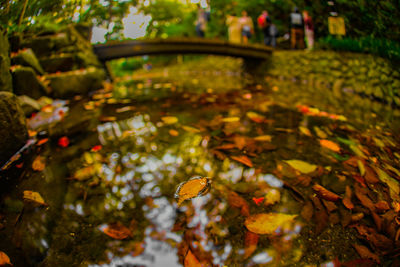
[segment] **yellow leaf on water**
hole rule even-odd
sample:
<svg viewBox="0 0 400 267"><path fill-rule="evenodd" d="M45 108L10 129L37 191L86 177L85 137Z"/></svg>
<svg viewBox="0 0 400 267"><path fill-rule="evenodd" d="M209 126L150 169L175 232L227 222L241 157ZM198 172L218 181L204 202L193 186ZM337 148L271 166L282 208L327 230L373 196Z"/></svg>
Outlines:
<svg viewBox="0 0 400 267"><path fill-rule="evenodd" d="M260 136L254 137L254 140L258 141L262 141L271 142L272 138L272 136L270 135L264 135Z"/></svg>
<svg viewBox="0 0 400 267"><path fill-rule="evenodd" d="M0 251L0 266L11 265L12 265L9 258L7 254L2 251Z"/></svg>
<svg viewBox="0 0 400 267"><path fill-rule="evenodd" d="M255 214L247 217L244 224L248 230L254 233L261 234L272 234L280 227L284 228L287 224L292 222L297 215L292 215L280 213L261 213L259 214Z"/></svg>
<svg viewBox="0 0 400 267"><path fill-rule="evenodd" d="M203 177L197 176L199 177L193 177L187 181L180 184L177 189L175 194L175 198L178 198L178 206L180 206L183 201L205 194L208 190L210 186L211 180L207 177Z"/></svg>
<svg viewBox="0 0 400 267"><path fill-rule="evenodd" d="M299 160L286 160L283 162L285 162L295 169L299 171L304 174L307 174L313 172L317 169L317 165L312 164Z"/></svg>
<svg viewBox="0 0 400 267"><path fill-rule="evenodd" d="M335 152L340 152L341 149L339 145L332 141L326 139L322 139L320 140L319 141L321 146L322 146L331 150Z"/></svg>
<svg viewBox="0 0 400 267"><path fill-rule="evenodd" d="M315 127L313 128L317 136L322 139L326 139L328 136L325 132L318 127L317 126L313 126Z"/></svg>
<svg viewBox="0 0 400 267"><path fill-rule="evenodd" d="M264 205L269 206L267 205L272 205L276 203L280 202L281 196L280 191L276 189L270 189L265 196L265 198Z"/></svg>
<svg viewBox="0 0 400 267"><path fill-rule="evenodd" d="M24 200L34 202L41 205L47 206L47 204L38 192L31 191L27 190L26 189L23 193L23 198Z"/></svg>
<svg viewBox="0 0 400 267"><path fill-rule="evenodd" d="M162 117L161 120L166 124L174 124L178 122L178 118L173 116L164 116L166 117Z"/></svg>
<svg viewBox="0 0 400 267"><path fill-rule="evenodd" d="M255 112L250 111L246 113L247 117L253 121L259 123L263 123L261 122L265 121L265 116L262 115Z"/></svg>
<svg viewBox="0 0 400 267"><path fill-rule="evenodd" d="M241 119L238 117L225 117L227 118L223 118L222 121L225 122L237 122Z"/></svg>

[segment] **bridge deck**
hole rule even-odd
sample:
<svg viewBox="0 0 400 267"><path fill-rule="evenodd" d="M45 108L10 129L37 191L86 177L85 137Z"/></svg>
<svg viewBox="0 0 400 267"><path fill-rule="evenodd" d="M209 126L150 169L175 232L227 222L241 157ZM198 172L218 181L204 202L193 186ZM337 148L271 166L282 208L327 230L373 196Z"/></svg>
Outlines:
<svg viewBox="0 0 400 267"><path fill-rule="evenodd" d="M166 39L158 39L138 40L118 42L109 42L105 44L100 44L94 45L94 51L97 55L100 61L106 61L118 58L139 56L144 55L167 54L213 54L247 58L248 59L267 59L271 55L273 48L262 45L256 45L254 44L246 45L231 43L221 40L197 38L180 38L178 39L172 38Z"/></svg>

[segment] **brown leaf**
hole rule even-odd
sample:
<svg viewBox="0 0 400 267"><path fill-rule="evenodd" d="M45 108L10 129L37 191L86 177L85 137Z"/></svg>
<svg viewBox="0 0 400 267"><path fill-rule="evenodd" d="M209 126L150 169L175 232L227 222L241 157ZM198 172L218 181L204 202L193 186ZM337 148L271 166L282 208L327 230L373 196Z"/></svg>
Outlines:
<svg viewBox="0 0 400 267"><path fill-rule="evenodd" d="M237 136L234 136L233 140L236 146L239 150L241 150L245 147L247 142L246 143L246 138L243 136L235 135Z"/></svg>
<svg viewBox="0 0 400 267"><path fill-rule="evenodd" d="M315 190L319 197L320 197L326 200L332 201L336 201L340 199L341 199L341 197L334 193L330 191L318 184L315 184L312 188Z"/></svg>
<svg viewBox="0 0 400 267"><path fill-rule="evenodd" d="M312 203L309 201L307 201L303 207L300 214L307 222L310 222L312 218L314 211L314 209Z"/></svg>
<svg viewBox="0 0 400 267"><path fill-rule="evenodd" d="M44 170L46 166L45 165L45 159L39 155L35 158L35 159L32 164L32 169L36 171L42 171Z"/></svg>
<svg viewBox="0 0 400 267"><path fill-rule="evenodd" d="M380 264L380 260L378 256L370 251L368 248L362 245L353 244L353 246L356 250L358 254L359 254L361 258L366 259L370 259L379 264Z"/></svg>
<svg viewBox="0 0 400 267"><path fill-rule="evenodd" d="M331 213L333 211L338 209L338 208L333 202L322 199L322 201L328 212L329 213Z"/></svg>
<svg viewBox="0 0 400 267"><path fill-rule="evenodd" d="M7 254L2 251L0 251L0 266L11 265L13 264L11 263L9 258Z"/></svg>
<svg viewBox="0 0 400 267"><path fill-rule="evenodd" d="M326 227L328 224L329 217L322 204L319 198L315 196L311 198L315 207L314 213L315 212L316 228L315 230L317 234L321 233Z"/></svg>
<svg viewBox="0 0 400 267"><path fill-rule="evenodd" d="M375 210L375 206L371 199L365 194L357 184L355 184L355 194L356 196L364 207L368 208L369 210L373 211Z"/></svg>
<svg viewBox="0 0 400 267"><path fill-rule="evenodd" d="M241 163L251 168L252 166L253 168L253 163L251 161L247 156L243 155L239 156L231 156L232 159Z"/></svg>
<svg viewBox="0 0 400 267"><path fill-rule="evenodd" d="M385 211L390 209L390 208L389 204L385 201L381 200L382 201L379 201L376 203L375 204L376 209L379 211Z"/></svg>
<svg viewBox="0 0 400 267"><path fill-rule="evenodd" d="M351 186L346 186L346 189L345 196L342 201L345 207L351 210L354 208L354 205L351 200L352 192L351 188L349 187Z"/></svg>
<svg viewBox="0 0 400 267"><path fill-rule="evenodd" d="M211 153L215 155L218 159L223 161L227 156L222 152L218 150L214 149L210 151L212 152Z"/></svg>
<svg viewBox="0 0 400 267"><path fill-rule="evenodd" d="M259 239L259 235L250 231L247 231L245 235L245 239L244 244L245 245L244 252L244 259L246 259L252 255L257 248L258 241Z"/></svg>
<svg viewBox="0 0 400 267"><path fill-rule="evenodd" d="M229 191L228 194L228 203L233 207L240 209L240 211L241 215L246 217L250 215L249 206L249 205L246 200L233 191Z"/></svg>
<svg viewBox="0 0 400 267"><path fill-rule="evenodd" d="M107 227L106 226L103 230L104 233L109 236L115 239L121 240L126 238L128 237L132 237L132 233L129 228L125 227L122 223L118 222L117 222L109 224Z"/></svg>

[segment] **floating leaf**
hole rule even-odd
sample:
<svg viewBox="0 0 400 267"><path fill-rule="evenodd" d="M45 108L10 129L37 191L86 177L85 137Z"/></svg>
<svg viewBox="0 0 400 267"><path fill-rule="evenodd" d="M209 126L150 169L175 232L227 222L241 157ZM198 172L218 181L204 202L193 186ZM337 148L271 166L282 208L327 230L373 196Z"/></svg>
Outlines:
<svg viewBox="0 0 400 267"><path fill-rule="evenodd" d="M126 227L121 223L120 222L116 222L110 224L102 230L105 234L115 239L121 240L126 238L128 237L132 237L132 233L130 229Z"/></svg>
<svg viewBox="0 0 400 267"><path fill-rule="evenodd" d="M32 164L32 169L36 171L43 171L45 168L45 160L42 156L38 155L35 159Z"/></svg>
<svg viewBox="0 0 400 267"><path fill-rule="evenodd" d="M313 187L314 191L322 198L331 201L336 201L340 199L341 197L334 193L330 191L318 184L315 184Z"/></svg>
<svg viewBox="0 0 400 267"><path fill-rule="evenodd" d="M247 117L253 121L257 123L261 123L265 121L265 116L259 114L251 111L250 111L246 113Z"/></svg>
<svg viewBox="0 0 400 267"><path fill-rule="evenodd" d="M175 198L178 198L178 206L180 206L183 201L196 197L203 195L208 191L210 187L211 181L209 177L203 177L197 176L199 177L193 177L191 178L187 181L180 184L177 189L175 194Z"/></svg>
<svg viewBox="0 0 400 267"><path fill-rule="evenodd" d="M102 146L100 145L95 145L95 146L91 148L91 150L92 152L96 152L102 149Z"/></svg>
<svg viewBox="0 0 400 267"><path fill-rule="evenodd" d="M326 139L322 139L318 142L320 142L320 145L331 150L335 152L340 152L341 149L339 145L334 142L331 141Z"/></svg>
<svg viewBox="0 0 400 267"><path fill-rule="evenodd" d="M257 206L264 201L264 197L257 198L253 197L252 199Z"/></svg>
<svg viewBox="0 0 400 267"><path fill-rule="evenodd" d="M203 266L191 251L189 248L188 252L185 257L184 262L184 267L203 267Z"/></svg>
<svg viewBox="0 0 400 267"><path fill-rule="evenodd" d="M31 191L27 190L26 189L23 193L23 199L27 201L30 201L36 203L40 205L48 206L47 204L38 192Z"/></svg>
<svg viewBox="0 0 400 267"><path fill-rule="evenodd" d="M9 258L7 254L2 251L0 251L0 266L11 265L13 264L11 263Z"/></svg>
<svg viewBox="0 0 400 267"><path fill-rule="evenodd" d="M241 119L238 117L225 117L227 118L223 118L222 121L223 122L237 122Z"/></svg>
<svg viewBox="0 0 400 267"><path fill-rule="evenodd" d="M246 218L245 223L246 228L250 231L257 234L273 234L279 227L283 227L287 224L293 221L293 219L298 215L293 215L278 213L262 213L258 214L252 215Z"/></svg>
<svg viewBox="0 0 400 267"><path fill-rule="evenodd" d="M67 148L70 142L68 137L66 136L62 136L64 137L59 138L58 143L59 146L65 148L66 146Z"/></svg>
<svg viewBox="0 0 400 267"><path fill-rule="evenodd" d="M295 169L301 172L302 173L306 174L314 172L317 168L317 165L312 164L299 160L286 160L283 162L285 162Z"/></svg>
<svg viewBox="0 0 400 267"><path fill-rule="evenodd" d="M253 163L251 161L247 156L243 155L241 156L231 156L232 159L241 163L249 167L253 167Z"/></svg>
<svg viewBox="0 0 400 267"><path fill-rule="evenodd" d="M254 137L254 140L257 141L262 141L271 142L272 140L272 136L270 135L264 135L260 136Z"/></svg>
<svg viewBox="0 0 400 267"><path fill-rule="evenodd" d="M229 144L225 144L220 146L215 147L214 149L224 150L228 150L236 148L236 144L228 143Z"/></svg>
<svg viewBox="0 0 400 267"><path fill-rule="evenodd" d="M47 138L43 138L45 139L42 139L37 142L37 146L40 146L48 142L49 139Z"/></svg>
<svg viewBox="0 0 400 267"><path fill-rule="evenodd" d="M161 120L166 124L174 124L178 122L178 118L173 116L164 116L166 117L162 117Z"/></svg>
<svg viewBox="0 0 400 267"><path fill-rule="evenodd" d="M317 136L322 139L326 139L328 137L326 133L318 127L317 126L313 126L315 127L313 128Z"/></svg>

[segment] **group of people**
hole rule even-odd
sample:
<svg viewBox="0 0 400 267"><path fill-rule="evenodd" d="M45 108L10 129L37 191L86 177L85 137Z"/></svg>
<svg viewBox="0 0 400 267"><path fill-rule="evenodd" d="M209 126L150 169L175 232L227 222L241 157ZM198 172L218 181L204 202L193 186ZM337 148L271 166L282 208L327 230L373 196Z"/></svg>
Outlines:
<svg viewBox="0 0 400 267"><path fill-rule="evenodd" d="M314 28L312 20L307 11L305 11L301 14L296 6L290 16L290 45L291 49L305 49L305 36L308 49L312 49L314 44ZM244 9L239 17L228 15L226 19L226 23L228 30L229 41L233 43L238 43L247 44L252 36L255 32L253 22ZM257 19L258 28L262 31L264 44L269 46L276 47L277 42L278 30L275 24L274 25L268 13L265 9ZM207 12L199 6L196 23L196 32L199 37L204 37L204 33L209 16L209 12Z"/></svg>

